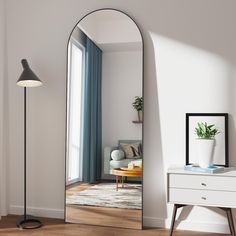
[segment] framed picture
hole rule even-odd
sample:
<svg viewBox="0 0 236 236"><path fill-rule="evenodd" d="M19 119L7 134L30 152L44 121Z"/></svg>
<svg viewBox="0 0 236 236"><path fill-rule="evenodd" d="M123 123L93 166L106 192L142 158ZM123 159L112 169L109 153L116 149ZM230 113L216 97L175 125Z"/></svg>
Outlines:
<svg viewBox="0 0 236 236"><path fill-rule="evenodd" d="M194 129L198 126L198 123L205 122L210 125L213 124L216 126L219 132L215 137L215 147L213 157L213 164L216 165L228 167L229 163L228 162L228 113L186 113L186 165L193 164L198 164L198 159L197 152L198 154L197 145L197 136Z"/></svg>

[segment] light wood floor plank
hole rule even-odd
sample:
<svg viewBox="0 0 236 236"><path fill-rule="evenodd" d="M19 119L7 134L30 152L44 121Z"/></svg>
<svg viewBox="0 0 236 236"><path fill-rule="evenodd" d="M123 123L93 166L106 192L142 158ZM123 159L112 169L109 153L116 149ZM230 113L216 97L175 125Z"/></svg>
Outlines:
<svg viewBox="0 0 236 236"><path fill-rule="evenodd" d="M43 228L32 230L19 230L15 225L16 219L17 221L17 216L8 216L1 219L0 224L0 235L3 236L168 236L168 230L162 229L152 229L136 230L126 229L107 227L102 227L86 225L72 224L65 224L63 220L51 219L43 218L42 221L44 224ZM227 236L222 234L196 232L188 231L175 231L173 236Z"/></svg>

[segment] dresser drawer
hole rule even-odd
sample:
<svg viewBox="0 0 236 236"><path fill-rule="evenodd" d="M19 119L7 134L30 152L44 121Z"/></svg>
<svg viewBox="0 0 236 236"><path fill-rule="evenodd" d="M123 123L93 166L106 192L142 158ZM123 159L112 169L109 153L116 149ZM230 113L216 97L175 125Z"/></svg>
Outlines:
<svg viewBox="0 0 236 236"><path fill-rule="evenodd" d="M200 190L182 189L170 188L169 191L169 202L182 204L210 206L228 207L232 207L232 208L236 207L236 192L226 192L216 191Z"/></svg>
<svg viewBox="0 0 236 236"><path fill-rule="evenodd" d="M195 175L173 174L169 174L169 187L173 188L194 189L199 189L227 191L236 191L236 177L230 177L211 175Z"/></svg>

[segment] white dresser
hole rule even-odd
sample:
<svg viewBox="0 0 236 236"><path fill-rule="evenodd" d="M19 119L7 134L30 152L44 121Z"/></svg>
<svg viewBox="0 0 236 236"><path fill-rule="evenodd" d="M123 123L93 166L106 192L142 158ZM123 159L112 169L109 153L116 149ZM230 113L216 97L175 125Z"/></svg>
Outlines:
<svg viewBox="0 0 236 236"><path fill-rule="evenodd" d="M236 208L236 170L233 168L227 168L225 172L212 174L195 172L184 170L184 168L169 168L167 174L167 178L168 194L167 198L169 203L173 203L174 205L170 235L172 235L174 227L176 212L178 208L188 205L209 206L214 207L218 207L226 212L229 224L231 235L235 235L235 232L231 208Z"/></svg>

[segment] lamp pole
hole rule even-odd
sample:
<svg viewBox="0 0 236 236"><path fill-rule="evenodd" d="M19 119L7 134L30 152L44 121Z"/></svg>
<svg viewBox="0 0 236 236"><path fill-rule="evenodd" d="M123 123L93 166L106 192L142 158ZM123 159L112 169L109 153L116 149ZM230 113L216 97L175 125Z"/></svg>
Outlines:
<svg viewBox="0 0 236 236"><path fill-rule="evenodd" d="M21 62L23 67L23 71L20 77L17 82L17 85L24 87L24 132L24 136L23 141L24 139L24 173L24 212L23 216L20 217L17 222L17 227L21 228L22 229L33 229L41 227L42 225L41 221L30 215L27 215L27 185L27 174L26 176L27 170L27 162L26 158L27 154L27 148L26 144L27 138L27 131L26 116L27 118L26 111L26 88L29 87L35 87L40 86L43 84L40 80L34 73L29 66L27 61L28 60L24 59Z"/></svg>
<svg viewBox="0 0 236 236"><path fill-rule="evenodd" d="M24 220L26 220L26 171L27 173L26 166L26 87L24 87Z"/></svg>

